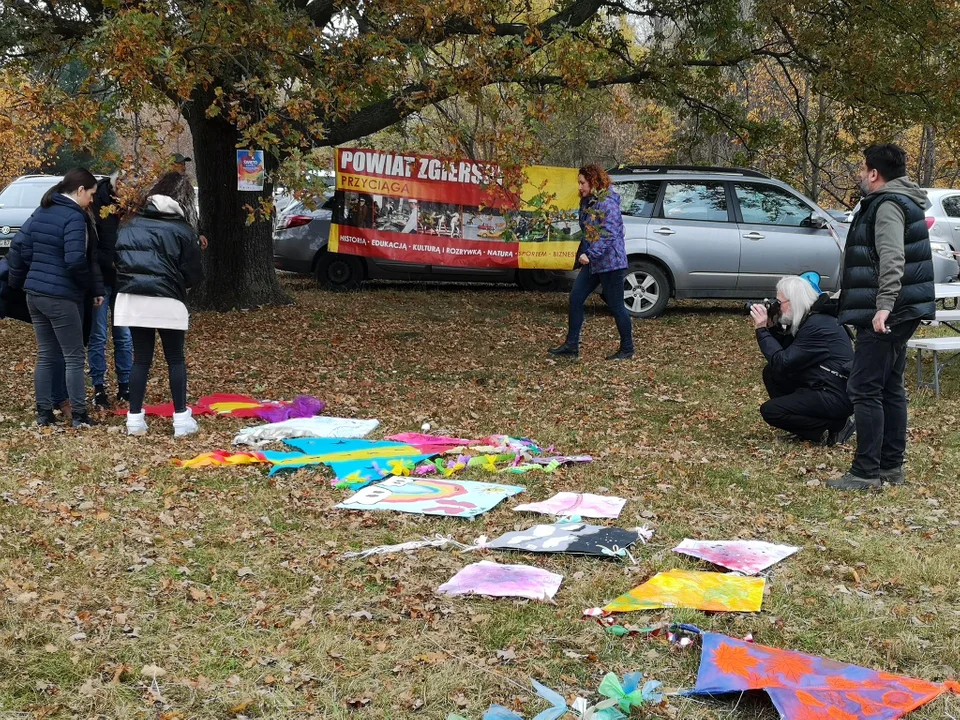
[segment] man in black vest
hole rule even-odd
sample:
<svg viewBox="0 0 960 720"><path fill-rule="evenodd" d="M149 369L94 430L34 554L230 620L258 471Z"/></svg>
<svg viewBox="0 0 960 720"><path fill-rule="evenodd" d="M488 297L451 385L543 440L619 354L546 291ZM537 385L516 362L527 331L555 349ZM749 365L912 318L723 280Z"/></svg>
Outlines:
<svg viewBox="0 0 960 720"><path fill-rule="evenodd" d="M934 271L924 211L931 206L925 192L906 178L906 153L894 144L868 146L860 172L860 187L863 197L847 237L843 261L839 321L857 328L853 366L847 390L854 407L858 440L856 457L849 472L839 478L826 481L828 486L843 490L880 488L883 483L896 485L904 483L903 465L907 427L907 403L904 385L907 342L922 320L935 319Z"/></svg>

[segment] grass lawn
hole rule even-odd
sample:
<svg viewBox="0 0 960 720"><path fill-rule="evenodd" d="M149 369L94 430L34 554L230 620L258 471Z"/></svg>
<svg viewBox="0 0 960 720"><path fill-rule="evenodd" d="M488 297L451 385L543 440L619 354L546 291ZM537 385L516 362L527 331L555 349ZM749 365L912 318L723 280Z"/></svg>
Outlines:
<svg viewBox="0 0 960 720"><path fill-rule="evenodd" d="M91 430L38 432L32 409L33 332L26 324L0 322L0 717L89 718L445 718L450 711L475 719L494 701L530 716L547 707L527 690L532 676L568 697L593 695L603 673L641 671L672 689L693 686L700 652L642 636L616 638L581 616L583 609L604 604L659 570L711 568L670 551L682 538L752 538L804 546L770 573L762 613L709 615L683 609L622 617L632 625L670 619L756 641L936 681L960 675L960 494L958 490L960 369L946 370L942 399L912 392L907 485L877 493L834 493L819 482L848 468L850 447L827 449L781 442L759 417L762 359L747 322L734 303L676 304L660 320L636 323L637 358L628 364L603 361L616 347L615 326L596 301L588 315L581 362L549 361L544 352L564 336L566 296L490 289L378 285L350 295L317 292L306 280L286 279L295 307L195 317L187 342L191 398L219 390L281 399L308 392L328 401L328 414L379 418L384 434L418 430L425 420L439 433L470 436L504 433L531 437L564 453L590 453L595 464L509 478L527 491L474 521L333 510L347 492L331 489L326 468L268 477L262 466L182 471L169 460L227 446L242 420L200 418L200 434L174 443L169 421L154 419L144 439L121 434L122 417ZM549 519L512 513L511 505L543 499L560 490L617 494L630 499L618 524L656 528L651 544L636 548L637 565L568 556L542 557L425 549L413 554L344 561L342 552L443 533L467 543ZM555 604L437 596L434 590L461 567L481 558L540 566L565 575ZM673 697L647 715L684 718L776 718L775 710L762 699L696 700ZM960 716L960 699L945 697L912 714L911 719ZM162 360L147 389L150 401L168 399ZM479 468L460 477L490 479Z"/></svg>

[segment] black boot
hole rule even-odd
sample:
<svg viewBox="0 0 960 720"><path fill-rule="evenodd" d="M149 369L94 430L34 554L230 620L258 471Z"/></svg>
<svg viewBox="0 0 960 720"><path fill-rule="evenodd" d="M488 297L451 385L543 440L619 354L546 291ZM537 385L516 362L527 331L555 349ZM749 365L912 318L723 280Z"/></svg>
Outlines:
<svg viewBox="0 0 960 720"><path fill-rule="evenodd" d="M129 402L129 383L118 383L117 401Z"/></svg>
<svg viewBox="0 0 960 720"><path fill-rule="evenodd" d="M627 351L620 349L617 352L607 356L605 360L624 360L633 358L634 352L633 350Z"/></svg>
<svg viewBox="0 0 960 720"><path fill-rule="evenodd" d="M95 391L94 402L97 407L106 409L110 409L110 402L105 390L104 384L94 385Z"/></svg>
<svg viewBox="0 0 960 720"><path fill-rule="evenodd" d="M86 411L82 413L73 415L71 422L72 427L75 428L90 427L98 425L99 423L92 419Z"/></svg>
<svg viewBox="0 0 960 720"><path fill-rule="evenodd" d="M37 412L37 422L38 426L51 426L56 424L57 420L52 409L40 410L38 407Z"/></svg>
<svg viewBox="0 0 960 720"><path fill-rule="evenodd" d="M548 353L555 356L575 359L578 358L579 351L577 346L572 346L566 343L558 347L549 349Z"/></svg>

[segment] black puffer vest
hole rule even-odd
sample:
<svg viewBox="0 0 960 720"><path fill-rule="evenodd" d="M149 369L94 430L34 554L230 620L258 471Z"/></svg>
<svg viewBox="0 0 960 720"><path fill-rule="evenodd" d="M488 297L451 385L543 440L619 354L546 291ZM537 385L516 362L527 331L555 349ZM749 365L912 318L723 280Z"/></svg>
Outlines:
<svg viewBox="0 0 960 720"><path fill-rule="evenodd" d="M840 305L839 322L857 327L870 327L877 310L876 301L879 285L879 258L875 243L875 222L879 207L885 202L895 202L903 211L905 218L904 246L905 262L901 289L887 324L892 325L913 320L934 320L936 309L932 257L924 211L917 203L904 195L891 193L881 193L865 197L846 239Z"/></svg>

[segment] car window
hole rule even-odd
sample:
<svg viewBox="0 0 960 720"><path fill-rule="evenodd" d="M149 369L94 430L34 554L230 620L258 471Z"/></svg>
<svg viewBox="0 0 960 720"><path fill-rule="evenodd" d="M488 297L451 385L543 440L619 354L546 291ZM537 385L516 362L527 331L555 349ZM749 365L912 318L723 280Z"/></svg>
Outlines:
<svg viewBox="0 0 960 720"><path fill-rule="evenodd" d="M792 227L808 227L813 210L803 201L787 191L780 188L758 184L735 183L735 190L744 223L763 224Z"/></svg>
<svg viewBox="0 0 960 720"><path fill-rule="evenodd" d="M653 181L627 181L614 183L614 187L621 199L621 211L623 215L636 217L651 218L661 183Z"/></svg>
<svg viewBox="0 0 960 720"><path fill-rule="evenodd" d="M945 197L942 200L942 206L947 216L952 217L960 217L960 195L955 195L951 196Z"/></svg>
<svg viewBox="0 0 960 720"><path fill-rule="evenodd" d="M55 177L50 183L27 182L13 183L6 188L0 195L0 205L6 208L12 208L16 207L33 209L38 207L45 192L58 181Z"/></svg>
<svg viewBox="0 0 960 720"><path fill-rule="evenodd" d="M663 218L703 221L729 221L726 197L723 182L692 183L673 182L666 185L663 203Z"/></svg>

